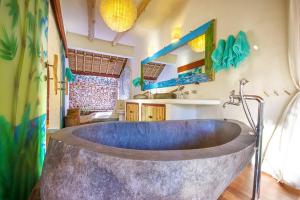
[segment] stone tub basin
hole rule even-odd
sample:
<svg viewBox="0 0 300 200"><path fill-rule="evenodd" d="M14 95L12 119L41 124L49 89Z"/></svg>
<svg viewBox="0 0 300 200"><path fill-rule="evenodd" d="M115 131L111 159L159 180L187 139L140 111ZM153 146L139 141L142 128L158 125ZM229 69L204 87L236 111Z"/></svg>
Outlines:
<svg viewBox="0 0 300 200"><path fill-rule="evenodd" d="M250 135L251 129L241 122L230 120L181 120L179 121L149 122L110 122L67 128L62 130L51 136L41 178L41 196L43 200L165 200L216 200L231 182L250 161L254 151L255 136Z"/></svg>

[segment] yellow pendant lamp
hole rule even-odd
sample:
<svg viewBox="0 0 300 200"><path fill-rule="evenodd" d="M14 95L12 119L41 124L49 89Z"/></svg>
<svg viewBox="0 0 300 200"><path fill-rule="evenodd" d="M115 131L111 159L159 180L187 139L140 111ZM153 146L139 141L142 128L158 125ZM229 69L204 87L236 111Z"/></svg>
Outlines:
<svg viewBox="0 0 300 200"><path fill-rule="evenodd" d="M182 32L180 27L176 27L172 30L171 35L171 42L173 43L178 42L182 35Z"/></svg>
<svg viewBox="0 0 300 200"><path fill-rule="evenodd" d="M137 9L133 1L131 0L101 0L100 5L100 13L104 21L108 27L114 31L119 32L123 32L129 30L133 25L137 17Z"/></svg>
<svg viewBox="0 0 300 200"><path fill-rule="evenodd" d="M205 51L205 34L202 35L190 41L188 44L193 51L196 52L201 52Z"/></svg>

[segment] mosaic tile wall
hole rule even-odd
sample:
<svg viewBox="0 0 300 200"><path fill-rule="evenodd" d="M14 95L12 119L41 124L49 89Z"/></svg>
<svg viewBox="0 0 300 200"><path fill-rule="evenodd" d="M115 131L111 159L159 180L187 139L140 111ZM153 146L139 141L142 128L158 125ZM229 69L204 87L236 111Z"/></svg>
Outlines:
<svg viewBox="0 0 300 200"><path fill-rule="evenodd" d="M76 80L72 83L70 83L70 91L69 96L70 108L75 108L79 107L81 110L88 111L113 111L116 101L118 98L118 91L119 79L115 78L92 76L80 75L74 74Z"/></svg>

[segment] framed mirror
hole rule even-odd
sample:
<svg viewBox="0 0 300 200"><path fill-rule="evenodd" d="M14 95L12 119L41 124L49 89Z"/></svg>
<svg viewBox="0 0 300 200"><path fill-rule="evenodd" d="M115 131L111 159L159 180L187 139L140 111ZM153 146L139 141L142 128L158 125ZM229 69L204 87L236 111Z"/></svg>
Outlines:
<svg viewBox="0 0 300 200"><path fill-rule="evenodd" d="M213 70L211 56L215 43L214 33L215 27L215 20L211 20L196 29L185 35L177 41L170 44L152 55L153 56L148 57L141 62L141 88L143 91L157 88L162 88L190 84L195 84L203 82L213 81L215 77L215 74Z"/></svg>

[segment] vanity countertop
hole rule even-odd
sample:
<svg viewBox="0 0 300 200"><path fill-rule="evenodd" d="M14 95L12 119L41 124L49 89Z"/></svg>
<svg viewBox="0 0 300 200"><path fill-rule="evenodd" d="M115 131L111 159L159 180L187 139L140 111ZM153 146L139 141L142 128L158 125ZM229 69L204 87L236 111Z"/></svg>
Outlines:
<svg viewBox="0 0 300 200"><path fill-rule="evenodd" d="M218 105L222 102L220 100L216 99L130 99L125 101L125 102L138 103L156 104L172 104L189 105Z"/></svg>

